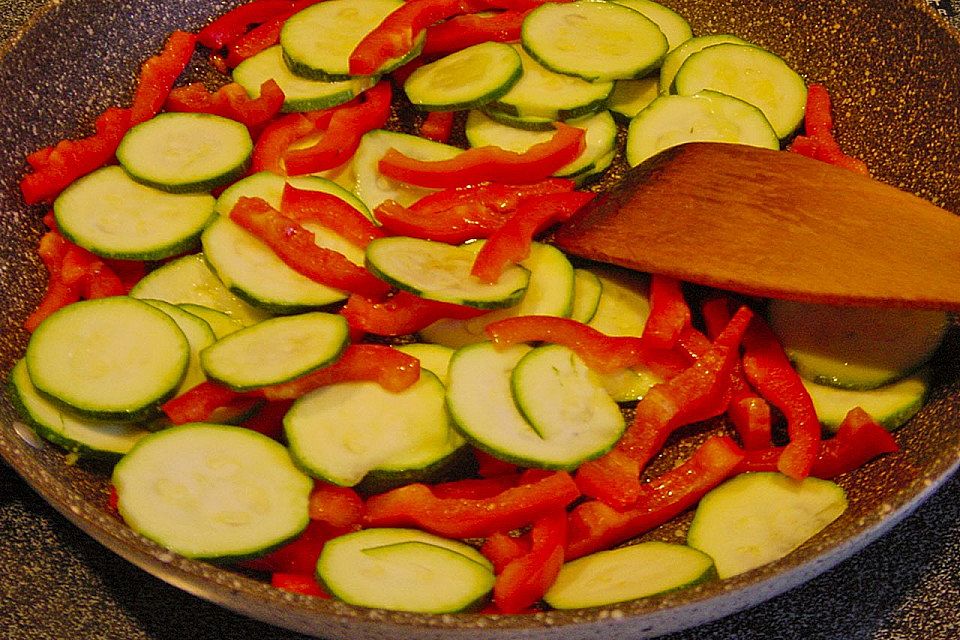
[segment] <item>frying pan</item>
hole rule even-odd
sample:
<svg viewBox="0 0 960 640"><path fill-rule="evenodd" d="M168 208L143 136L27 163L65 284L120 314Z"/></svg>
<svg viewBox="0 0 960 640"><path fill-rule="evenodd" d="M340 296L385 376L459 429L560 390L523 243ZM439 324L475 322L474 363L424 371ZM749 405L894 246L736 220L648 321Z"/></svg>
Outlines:
<svg viewBox="0 0 960 640"><path fill-rule="evenodd" d="M960 463L960 341L954 330L937 360L938 381L926 408L897 434L904 451L872 463L841 480L851 499L848 512L816 539L784 559L735 578L615 607L511 617L471 614L439 617L368 610L282 593L247 575L178 557L136 535L105 510L107 469L88 464L66 465L61 451L30 438L6 398L0 399L0 454L42 497L77 526L117 554L175 586L244 615L301 633L332 638L643 638L694 626L755 604L813 578L883 535L946 481ZM839 139L848 151L865 159L879 178L960 214L960 42L922 1L850 0L843 2L663 0L689 18L697 34L733 32L781 54L811 81L824 82L833 91ZM41 10L24 33L12 41L0 61L0 126L5 142L0 148L0 198L2 233L0 367L5 373L22 353L27 336L20 326L43 290L43 270L33 251L41 230L42 208L26 208L19 199L17 181L25 169L24 154L65 136L85 135L93 118L107 106L128 101L140 62L159 48L166 34L174 28L195 29L232 2L177 0L138 2L67 0L38 5ZM671 446L670 455L683 458L697 442L694 436ZM650 536L671 539L688 521L683 518ZM203 63L199 58L189 74L203 77Z"/></svg>

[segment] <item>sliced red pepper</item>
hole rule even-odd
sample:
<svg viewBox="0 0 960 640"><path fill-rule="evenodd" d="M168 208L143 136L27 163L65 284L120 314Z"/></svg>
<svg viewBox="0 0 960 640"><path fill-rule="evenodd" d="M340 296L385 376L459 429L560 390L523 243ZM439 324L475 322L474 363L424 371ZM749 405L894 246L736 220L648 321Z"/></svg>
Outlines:
<svg viewBox="0 0 960 640"><path fill-rule="evenodd" d="M563 564L567 535L567 515L565 510L558 509L537 519L528 534L531 542L530 551L507 564L497 576L493 592L493 601L499 611L510 614L523 612L540 600L555 580Z"/></svg>
<svg viewBox="0 0 960 640"><path fill-rule="evenodd" d="M430 486L432 493L438 498L461 498L476 499L493 497L508 489L518 485L522 481L515 469L512 473L492 477L468 478L436 484Z"/></svg>
<svg viewBox="0 0 960 640"><path fill-rule="evenodd" d="M467 319L482 315L485 311L474 308L443 302L424 299L404 291L400 291L383 301L376 302L359 295L351 295L346 304L340 311L354 330L384 336L398 336L412 334L443 318Z"/></svg>
<svg viewBox="0 0 960 640"><path fill-rule="evenodd" d="M329 126L319 141L311 147L289 151L283 156L287 174L294 175L313 173L338 167L352 157L364 133L384 126L390 116L392 93L390 81L382 81L363 93L359 102L342 105L333 109Z"/></svg>
<svg viewBox="0 0 960 640"><path fill-rule="evenodd" d="M809 474L819 452L821 436L821 426L812 401L799 376L793 368L779 341L767 324L761 318L755 318L744 337L743 369L747 379L760 395L780 410L787 420L787 429L790 440L779 459L778 470L794 479L802 479Z"/></svg>
<svg viewBox="0 0 960 640"><path fill-rule="evenodd" d="M163 106L174 83L189 63L194 51L197 39L195 34L178 30L171 33L166 42L162 51L157 55L150 58L142 65L138 85L134 94L130 118L131 126L143 122L157 115Z"/></svg>
<svg viewBox="0 0 960 640"><path fill-rule="evenodd" d="M256 172L268 170L279 175L286 175L283 163L283 157L289 147L295 142L309 135L318 129L329 124L329 119L332 115L328 110L287 114L270 122L257 137L251 161L251 171Z"/></svg>
<svg viewBox="0 0 960 640"><path fill-rule="evenodd" d="M314 389L335 383L353 381L374 381L390 391L402 391L417 381L420 373L420 365L417 359L389 346L374 344L352 344L346 348L338 360L332 364L289 382L262 388L258 392L269 400L287 400L297 398Z"/></svg>
<svg viewBox="0 0 960 640"><path fill-rule="evenodd" d="M335 528L350 528L361 524L365 508L364 501L354 489L317 481L309 499L309 517L313 520L322 521Z"/></svg>
<svg viewBox="0 0 960 640"><path fill-rule="evenodd" d="M283 572L273 572L271 575L271 585L279 589L293 593L323 598L327 599L331 597L321 586L313 576Z"/></svg>
<svg viewBox="0 0 960 640"><path fill-rule="evenodd" d="M299 189L287 183L283 191L281 206L281 212L302 223L310 221L317 222L337 233L359 247L365 248L370 241L385 236L384 232L362 213L341 198L333 194L319 191Z"/></svg>
<svg viewBox="0 0 960 640"><path fill-rule="evenodd" d="M366 525L371 526L416 526L441 535L456 538L481 537L500 531L507 531L526 525L555 510L564 508L580 495L570 475L565 472L554 472L534 482L510 488L493 497L476 499L436 497L427 485L417 483L404 486L369 498L367 502Z"/></svg>
<svg viewBox="0 0 960 640"><path fill-rule="evenodd" d="M862 408L857 407L849 412L833 437L822 442L818 456L811 469L811 476L829 479L856 469L877 456L898 451L899 446L892 434L876 422ZM740 472L755 471L778 471L778 464L783 452L784 447L769 447L764 449L748 450L740 466Z"/></svg>
<svg viewBox="0 0 960 640"><path fill-rule="evenodd" d="M291 268L312 280L334 288L373 297L384 296L390 289L389 285L378 279L363 268L351 262L342 254L333 250L317 246L314 240L314 234L305 228L292 218L284 215L259 198L240 197L231 212L230 218L265 243Z"/></svg>
<svg viewBox="0 0 960 640"><path fill-rule="evenodd" d="M674 348L691 322L691 312L684 297L681 282L675 278L659 274L652 274L650 281L650 296L651 310L642 334L642 338L650 349L654 350L658 349L667 350Z"/></svg>
<svg viewBox="0 0 960 640"><path fill-rule="evenodd" d="M518 468L516 464L502 460L491 454L479 449L473 448L473 454L477 464L477 475L483 478L494 478L498 476L506 475L515 473Z"/></svg>
<svg viewBox="0 0 960 640"><path fill-rule="evenodd" d="M321 520L311 520L304 531L295 539L262 557L242 562L241 566L253 570L274 573L286 573L312 577L315 573L317 561L325 543L335 537L354 531L359 530L359 526L335 527Z"/></svg>
<svg viewBox="0 0 960 640"><path fill-rule="evenodd" d="M655 385L636 406L634 419L613 450L601 458L584 463L578 471L578 485L584 493L621 508L635 504L640 492L639 478L632 466L617 460L612 462L604 458L625 456L634 461L640 471L660 451L670 434L680 426L709 418L723 412L729 399L730 374L736 359L737 349L729 344L735 340L731 336L741 335L752 314L744 306L714 345L686 370L666 382Z"/></svg>
<svg viewBox="0 0 960 640"><path fill-rule="evenodd" d="M292 400L266 402L250 417L240 423L240 426L253 430L276 439L280 439L283 432L283 427L282 420L292 404Z"/></svg>
<svg viewBox="0 0 960 640"><path fill-rule="evenodd" d="M212 93L201 83L195 83L172 89L166 103L167 110L181 112L209 113L229 118L242 123L251 129L257 129L267 123L279 113L283 105L285 97L276 80L268 79L262 84L258 98L250 98L244 89L237 83L228 83Z"/></svg>
<svg viewBox="0 0 960 640"><path fill-rule="evenodd" d="M208 380L200 383L176 397L163 404L161 409L173 423L178 425L194 422L202 422L208 419L214 410L227 405L241 395L237 392L221 384Z"/></svg>
<svg viewBox="0 0 960 640"><path fill-rule="evenodd" d="M290 0L253 0L234 8L221 15L198 32L198 41L205 46L214 50L228 46L247 32L252 26L260 24L289 10L291 5Z"/></svg>
<svg viewBox="0 0 960 640"><path fill-rule="evenodd" d="M843 152L834 135L831 99L826 87L820 84L810 84L808 90L804 121L805 135L798 135L788 147L790 151L854 171L869 176L869 170L863 161Z"/></svg>
<svg viewBox="0 0 960 640"><path fill-rule="evenodd" d="M477 254L470 272L484 282L496 282L506 268L521 261L529 256L533 237L553 225L568 219L595 196L592 192L572 191L521 199L515 212L489 238Z"/></svg>
<svg viewBox="0 0 960 640"><path fill-rule="evenodd" d="M496 183L486 183L442 190L425 196L406 208L389 199L376 208L375 216L386 229L397 235L402 235L456 244L472 239L490 237L515 211L523 198L573 191L574 183L569 180L552 178L546 180L524 185L507 185Z"/></svg>
<svg viewBox="0 0 960 640"><path fill-rule="evenodd" d="M529 11L508 10L493 14L469 14L451 17L447 20L428 27L423 48L422 55L449 54L483 42L519 42L522 24Z"/></svg>
<svg viewBox="0 0 960 640"><path fill-rule="evenodd" d="M34 204L51 200L76 179L104 165L112 159L120 141L130 126L130 110L113 107L108 109L96 119L94 135L77 140L64 140L57 143L54 147L31 154L34 171L24 176L19 184L26 204Z"/></svg>
<svg viewBox="0 0 960 640"><path fill-rule="evenodd" d="M422 137L438 142L447 143L451 137L455 118L455 113L451 111L433 111L428 112L420 126L419 132Z"/></svg>
<svg viewBox="0 0 960 640"><path fill-rule="evenodd" d="M514 537L505 532L495 532L486 538L480 548L481 553L494 565L494 572L499 575L508 564L530 552L530 541L528 537Z"/></svg>
<svg viewBox="0 0 960 640"><path fill-rule="evenodd" d="M485 4L475 0L408 0L405 4L390 14L374 29L361 40L350 55L349 68L350 75L373 75L386 64L409 53L413 48L419 33L432 24L449 17L481 9Z"/></svg>
<svg viewBox="0 0 960 640"><path fill-rule="evenodd" d="M733 441L727 436L712 436L703 443L688 460L644 486L640 502L631 509L620 511L600 501L589 501L575 507L569 516L569 536L565 559L571 560L612 546L635 537L673 518L693 505L707 492L735 473L745 455Z"/></svg>
<svg viewBox="0 0 960 640"><path fill-rule="evenodd" d="M550 316L516 316L490 323L484 328L484 332L497 347L526 342L547 342L563 345L577 353L591 369L601 372L608 372L643 364L646 356L641 338L625 336L609 336L585 324L572 319Z"/></svg>
<svg viewBox="0 0 960 640"><path fill-rule="evenodd" d="M455 187L486 182L497 182L507 184L524 184L543 180L578 157L584 149L584 130L557 121L555 125L556 132L549 140L534 145L524 152L520 153L492 146L470 148L447 160L422 160L408 156L395 149L390 149L379 162L379 170L383 175L416 186L435 188Z"/></svg>
<svg viewBox="0 0 960 640"><path fill-rule="evenodd" d="M281 29L288 18L298 12L323 0L296 0L291 5L289 9L266 20L237 38L227 45L228 51L226 61L228 67L235 67L243 61L278 43Z"/></svg>
<svg viewBox="0 0 960 640"><path fill-rule="evenodd" d="M80 299L79 287L75 285L68 285L59 278L51 278L48 282L43 297L37 306L24 322L24 327L32 333L43 320L54 312Z"/></svg>
<svg viewBox="0 0 960 640"><path fill-rule="evenodd" d="M809 84L807 91L807 98L804 116L804 130L807 135L815 137L826 135L832 137L834 125L832 113L831 98L825 86L821 84Z"/></svg>

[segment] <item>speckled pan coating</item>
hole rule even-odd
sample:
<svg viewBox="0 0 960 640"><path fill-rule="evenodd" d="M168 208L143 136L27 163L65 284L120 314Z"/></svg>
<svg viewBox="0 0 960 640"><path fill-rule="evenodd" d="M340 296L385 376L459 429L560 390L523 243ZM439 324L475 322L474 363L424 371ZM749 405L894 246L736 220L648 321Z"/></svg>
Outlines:
<svg viewBox="0 0 960 640"><path fill-rule="evenodd" d="M740 610L810 579L874 540L909 513L955 469L960 459L960 340L954 331L942 356L940 380L928 406L898 436L904 451L867 466L843 481L852 501L848 513L813 542L784 560L738 578L615 608L517 617L470 615L435 617L364 610L279 592L256 580L205 564L184 560L137 537L105 510L107 470L84 465L66 466L62 453L50 446L31 447L18 433L15 414L5 397L0 403L0 453L36 490L77 525L117 553L172 584L238 612L303 633L332 638L605 638L642 638L682 629ZM846 148L867 160L877 176L960 214L960 42L922 2L879 0L806 2L664 0L691 20L697 34L732 32L778 52L810 80L825 82L833 92L839 137ZM42 8L28 33L12 41L0 62L0 215L2 254L0 289L4 294L0 348L0 367L6 373L22 352L26 337L20 325L42 292L43 270L31 249L40 235L42 207L27 209L19 200L17 182L25 169L24 154L64 136L85 133L90 122L104 107L128 100L139 63L158 49L166 33L175 28L194 29L233 3L174 0L123 3L74 0L44 4L36 0L3 3L3 10L20 13ZM703 433L674 448L675 456L684 457ZM685 522L652 535L672 539ZM199 60L191 72L203 74Z"/></svg>

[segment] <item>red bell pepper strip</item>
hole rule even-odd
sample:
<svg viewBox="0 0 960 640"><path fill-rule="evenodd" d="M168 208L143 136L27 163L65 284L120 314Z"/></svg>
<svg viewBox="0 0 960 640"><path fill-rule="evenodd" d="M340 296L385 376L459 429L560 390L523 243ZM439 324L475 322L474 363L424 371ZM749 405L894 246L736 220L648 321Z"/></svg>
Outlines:
<svg viewBox="0 0 960 640"><path fill-rule="evenodd" d="M580 495L570 475L562 471L548 474L540 480L510 488L495 496L477 499L457 498L437 498L427 485L417 483L408 485L368 498L365 521L367 526L415 526L447 537L462 538L486 536L498 531L508 531L528 524L558 509L564 508Z"/></svg>
<svg viewBox="0 0 960 640"><path fill-rule="evenodd" d="M274 45L278 44L281 29L288 18L298 12L323 0L295 0L288 9L264 21L227 45L226 65L231 68L236 66L241 62Z"/></svg>
<svg viewBox="0 0 960 640"><path fill-rule="evenodd" d="M198 32L198 41L203 45L214 50L228 46L246 33L252 26L260 24L285 12L289 11L292 3L288 0L253 0L228 11L218 17Z"/></svg>
<svg viewBox="0 0 960 640"><path fill-rule="evenodd" d="M292 401L285 401L263 402L262 406L251 416L240 423L242 427L256 431L262 434L275 439L280 439L283 432L283 427L282 420L292 404Z"/></svg>
<svg viewBox="0 0 960 640"><path fill-rule="evenodd" d="M422 137L438 142L445 143L449 141L453 129L455 113L451 111L432 111L427 113L423 121L420 126L419 132Z"/></svg>
<svg viewBox="0 0 960 640"><path fill-rule="evenodd" d="M318 111L294 113L284 115L270 122L257 137L251 159L251 171L256 172L268 170L279 175L287 175L283 163L283 157L289 147L295 142L328 125L332 114L329 110Z"/></svg>
<svg viewBox="0 0 960 640"><path fill-rule="evenodd" d="M537 519L527 535L531 541L531 547L529 552L508 563L496 577L493 592L493 601L499 611L510 614L523 612L540 600L555 580L563 564L567 535L567 515L565 510L558 509Z"/></svg>
<svg viewBox="0 0 960 640"><path fill-rule="evenodd" d="M480 548L480 552L493 564L495 574L500 574L507 565L530 552L530 541L528 536L514 537L505 532L495 532L486 538Z"/></svg>
<svg viewBox="0 0 960 640"><path fill-rule="evenodd" d="M869 176L869 170L864 162L843 152L834 136L831 99L827 89L822 84L810 84L808 90L804 121L805 135L798 135L788 147L790 151L854 171Z"/></svg>
<svg viewBox="0 0 960 640"><path fill-rule="evenodd" d="M727 436L713 436L706 440L688 460L644 486L640 501L631 509L620 511L600 501L591 501L580 504L569 515L569 528L566 559L571 560L606 548L637 536L673 518L693 505L707 492L735 473L745 455L733 441Z"/></svg>
<svg viewBox="0 0 960 640"><path fill-rule="evenodd" d="M271 401L295 399L316 388L341 382L356 381L375 381L389 391L402 391L417 381L420 373L420 365L417 359L389 346L376 344L352 344L346 348L338 360L332 364L288 382L262 388L258 390L259 394Z"/></svg>
<svg viewBox="0 0 960 640"><path fill-rule="evenodd" d="M478 253L470 273L484 282L496 282L506 268L521 261L529 256L533 237L554 224L568 219L595 196L592 192L573 191L521 199L516 212L509 217L500 228L493 232Z"/></svg>
<svg viewBox="0 0 960 640"><path fill-rule="evenodd" d="M293 593L329 599L331 596L323 590L321 586L313 576L283 572L273 572L271 575L271 585L282 590Z"/></svg>
<svg viewBox="0 0 960 640"><path fill-rule="evenodd" d="M743 333L753 314L744 306L709 350L698 358L692 366L668 381L655 385L637 404L633 421L612 451L597 459L583 463L577 473L578 486L586 494L618 507L628 507L635 503L639 494L639 473L660 450L671 433L678 427L721 414L726 408L732 368L736 360L737 350L733 345ZM626 461L624 456L636 463L636 467Z"/></svg>
<svg viewBox="0 0 960 640"><path fill-rule="evenodd" d="M521 185L508 185L496 183L485 183L441 190L424 196L406 208L389 200L377 207L375 216L385 228L395 234L458 244L470 239L487 238L515 212L523 198L573 191L575 185L571 180L551 178L542 181Z"/></svg>
<svg viewBox="0 0 960 640"><path fill-rule="evenodd" d="M364 501L354 489L317 481L314 488L309 497L309 516L311 520L322 521L335 528L349 528L361 525L365 508Z"/></svg>
<svg viewBox="0 0 960 640"><path fill-rule="evenodd" d="M311 147L289 151L283 156L287 174L294 175L313 173L338 167L352 157L364 133L384 126L390 116L392 92L390 81L382 81L363 93L359 102L353 102L333 108L329 126L319 141Z"/></svg>
<svg viewBox="0 0 960 640"><path fill-rule="evenodd" d="M289 184L285 184L281 204L281 212L299 222L317 222L330 229L359 247L364 248L373 240L387 235L362 213L341 198L333 194L319 191L299 189Z"/></svg>
<svg viewBox="0 0 960 640"><path fill-rule="evenodd" d="M436 54L450 54L474 45L489 41L504 42L519 42L523 20L530 10L518 11L514 9L493 14L469 14L451 17L447 20L428 27L422 53L425 56Z"/></svg>
<svg viewBox="0 0 960 640"><path fill-rule="evenodd" d="M447 188L487 182L498 182L506 184L525 184L543 180L578 157L584 149L584 130L557 121L555 125L556 132L549 140L534 145L524 152L520 153L491 146L470 148L447 160L422 160L408 156L395 149L390 149L379 162L379 170L383 175L413 185L432 188Z"/></svg>
<svg viewBox="0 0 960 640"><path fill-rule="evenodd" d="M743 369L747 379L760 395L780 410L786 418L788 435L790 440L779 459L778 470L794 479L802 479L809 474L819 452L821 436L821 426L812 401L799 376L793 368L779 341L767 324L756 317L744 337Z"/></svg>
<svg viewBox="0 0 960 640"><path fill-rule="evenodd" d="M268 79L260 86L260 95L256 98L250 98L244 89L237 83L228 83L212 93L201 83L194 83L171 90L166 102L166 109L170 111L204 113L219 115L242 123L251 129L258 129L274 118L279 113L284 101L284 94L274 79Z"/></svg>
<svg viewBox="0 0 960 640"><path fill-rule="evenodd" d="M676 346L683 332L691 325L691 311L685 300L681 282L675 278L659 274L652 274L650 281L650 296L651 310L642 334L642 338L650 349L668 350Z"/></svg>
<svg viewBox="0 0 960 640"><path fill-rule="evenodd" d="M59 309L79 300L80 296L78 288L67 284L57 277L49 280L41 301L24 322L24 327L30 332L34 331L44 319Z"/></svg>
<svg viewBox="0 0 960 640"><path fill-rule="evenodd" d="M390 289L388 284L378 279L362 267L356 265L338 252L315 245L313 233L306 229L295 220L281 213L259 198L240 197L230 214L230 218L265 243L291 268L314 281L339 289L372 297L384 296Z"/></svg>
<svg viewBox="0 0 960 640"><path fill-rule="evenodd" d="M474 448L472 452L477 463L477 474L482 478L494 478L500 476L512 474L518 470L517 464L502 460L491 454L479 449Z"/></svg>
<svg viewBox="0 0 960 640"><path fill-rule="evenodd" d="M141 67L139 82L133 97L130 120L132 125L143 122L157 115L163 106L174 83L189 63L194 51L197 38L195 34L178 30L171 33L166 42L163 49L159 54L148 59Z"/></svg>
<svg viewBox="0 0 960 640"><path fill-rule="evenodd" d="M26 204L35 204L51 200L76 179L104 165L112 159L120 141L130 126L130 110L113 107L108 109L95 120L95 134L78 140L62 140L54 146L29 155L34 171L24 176L19 184Z"/></svg>
<svg viewBox="0 0 960 640"><path fill-rule="evenodd" d="M375 302L356 294L350 296L346 304L340 311L354 330L384 336L398 336L412 334L443 318L467 319L484 314L484 310L443 302L424 299L404 291L399 291L382 302Z"/></svg>
<svg viewBox="0 0 960 640"><path fill-rule="evenodd" d="M521 483L521 476L514 467L514 472L493 477L467 478L430 485L431 492L438 498L463 498L472 499L491 498Z"/></svg>
<svg viewBox="0 0 960 640"><path fill-rule="evenodd" d="M243 395L221 384L208 380L200 383L176 397L161 405L161 409L172 422L177 425L193 422L201 422L207 420L214 410L227 405Z"/></svg>
<svg viewBox="0 0 960 640"><path fill-rule="evenodd" d="M336 527L321 520L311 520L304 531L297 538L262 557L241 562L241 566L251 570L275 573L286 573L304 576L314 576L318 558L326 542L338 536L358 530L360 526Z"/></svg>
<svg viewBox="0 0 960 640"><path fill-rule="evenodd" d="M350 55L349 64L350 75L373 75L386 64L409 53L415 45L417 36L427 27L439 21L459 14L468 13L484 8L483 2L475 0L408 0L405 4L390 14L374 29L361 40Z"/></svg>
<svg viewBox="0 0 960 640"><path fill-rule="evenodd" d="M489 324L483 330L497 348L524 342L547 342L563 345L572 350L592 369L601 372L608 372L644 364L646 356L641 338L625 336L609 336L585 324L572 319L550 316L517 316L503 319Z"/></svg>
<svg viewBox="0 0 960 640"><path fill-rule="evenodd" d="M856 469L879 455L898 451L900 447L892 435L858 406L849 412L833 437L822 442L818 456L811 469L811 476L829 479ZM755 471L777 471L779 460L783 452L784 447L767 447L769 448L746 451L746 456L739 468L740 472Z"/></svg>

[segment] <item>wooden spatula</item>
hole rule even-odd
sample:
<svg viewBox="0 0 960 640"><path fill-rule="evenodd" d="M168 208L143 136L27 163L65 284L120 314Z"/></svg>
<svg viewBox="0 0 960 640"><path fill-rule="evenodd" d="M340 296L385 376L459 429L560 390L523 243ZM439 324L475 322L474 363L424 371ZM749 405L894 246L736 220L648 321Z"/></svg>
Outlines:
<svg viewBox="0 0 960 640"><path fill-rule="evenodd" d="M620 182L581 211L555 234L556 245L574 255L648 272L659 272L691 282L753 295L845 305L936 308L960 311L960 218L917 197L867 177L792 153L731 144L691 143L670 149L628 171Z"/></svg>

